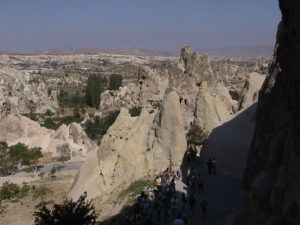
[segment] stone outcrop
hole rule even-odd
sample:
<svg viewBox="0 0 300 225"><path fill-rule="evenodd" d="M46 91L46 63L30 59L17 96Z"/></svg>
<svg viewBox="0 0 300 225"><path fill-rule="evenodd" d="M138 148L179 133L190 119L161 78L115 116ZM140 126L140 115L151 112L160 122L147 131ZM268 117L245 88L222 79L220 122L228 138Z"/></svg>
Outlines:
<svg viewBox="0 0 300 225"><path fill-rule="evenodd" d="M200 83L203 81L205 81L209 83L213 83L214 79L214 75L209 61L208 55L202 55L196 52L192 52L191 48L188 46L184 46L181 50L180 59L178 65L179 68L181 68L183 72L189 76L199 77L196 83Z"/></svg>
<svg viewBox="0 0 300 225"><path fill-rule="evenodd" d="M139 92L139 88L136 84L132 83L130 83L125 86L120 87L118 90L108 90L102 93L100 99L101 99L99 108L100 112L104 115L108 113L107 112L111 111L118 110L121 108L127 108L129 109L134 107L135 106L139 105L139 100L138 96Z"/></svg>
<svg viewBox="0 0 300 225"><path fill-rule="evenodd" d="M118 117L113 125L108 129L107 134L103 137L100 147L97 152L90 155L82 167L69 195L76 199L86 190L89 198L97 198L97 204L105 205L104 213L110 214L108 208L112 207L111 203L117 196L120 191L129 186L133 182L148 177L152 177L162 172L171 164L177 167L181 165L187 146L185 137L183 121L178 94L175 92L169 92L164 99L161 111L156 110L151 113L144 109L139 117L131 117L127 109L122 108Z"/></svg>
<svg viewBox="0 0 300 225"><path fill-rule="evenodd" d="M251 105L252 103L257 101L258 99L258 97L259 91L262 85L265 78L265 76L256 72L251 72L253 73L248 74L245 82L244 87L242 91L241 96L239 103L239 110L244 109Z"/></svg>
<svg viewBox="0 0 300 225"><path fill-rule="evenodd" d="M68 125L68 126L64 124L59 127L50 137L49 145L47 146L46 151L48 152L52 152L56 156L56 152L57 146L67 144L69 147L71 151L73 157L80 156L85 156L90 152L96 149L98 147L97 146L94 142L90 140L80 125L76 123L72 123Z"/></svg>
<svg viewBox="0 0 300 225"><path fill-rule="evenodd" d="M165 99L162 108L161 113L161 117L159 123L159 127L157 130L157 139L154 144L153 148L156 150L159 144L160 146L162 154L166 154L166 158L170 160L170 161L175 167L179 167L182 162L183 156L187 148L186 137L185 139L184 122L182 116L181 107L179 103L179 98L176 92L174 91L168 94Z"/></svg>
<svg viewBox="0 0 300 225"><path fill-rule="evenodd" d="M226 108L222 101L220 99L216 94L212 94L208 87L206 82L203 82L200 87L199 94L198 92L196 103L196 116L195 123L200 126L202 130L204 130L208 133L214 128L219 125L226 121L226 120L229 116L229 112Z"/></svg>
<svg viewBox="0 0 300 225"><path fill-rule="evenodd" d="M299 187L300 175L300 102L299 98L300 94L300 87L299 83L300 75L300 13L300 2L293 0L280 0L279 3L282 14L282 20L278 28L277 41L275 48L275 56L271 65L269 73L260 92L257 109L256 125L253 139L249 153L247 165L244 175L244 189L246 193L246 198L245 209L236 220L234 224L258 225L262 224L275 225L296 225L300 224L300 191Z"/></svg>

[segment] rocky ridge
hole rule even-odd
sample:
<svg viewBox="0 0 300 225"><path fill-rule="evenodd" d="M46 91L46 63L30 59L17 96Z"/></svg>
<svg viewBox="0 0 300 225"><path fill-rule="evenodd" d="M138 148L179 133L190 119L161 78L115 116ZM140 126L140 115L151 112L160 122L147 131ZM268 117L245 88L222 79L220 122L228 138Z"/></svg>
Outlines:
<svg viewBox="0 0 300 225"><path fill-rule="evenodd" d="M300 155L299 151L300 147L299 95L300 91L299 82L300 66L299 62L300 58L300 16L299 12L300 8L300 2L291 0L280 0L279 4L282 14L282 20L278 27L277 39L274 56L268 75L260 92L257 109L256 124L253 138L248 158L247 167L244 174L244 189L246 193L246 199L245 208L238 216L231 218L231 224L256 224L281 225L285 224L294 225L300 224L300 191L299 187Z"/></svg>

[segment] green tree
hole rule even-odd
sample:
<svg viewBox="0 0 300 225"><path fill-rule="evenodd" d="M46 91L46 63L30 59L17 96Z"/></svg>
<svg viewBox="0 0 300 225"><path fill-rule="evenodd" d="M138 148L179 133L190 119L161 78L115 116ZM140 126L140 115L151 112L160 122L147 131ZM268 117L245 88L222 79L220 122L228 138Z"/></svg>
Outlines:
<svg viewBox="0 0 300 225"><path fill-rule="evenodd" d="M110 74L109 81L109 89L112 90L116 90L120 87L122 86L122 75L118 74L112 74L111 76Z"/></svg>
<svg viewBox="0 0 300 225"><path fill-rule="evenodd" d="M33 215L35 216L35 225L69 225L73 224L88 225L94 225L98 224L98 215L95 210L95 208L92 201L86 201L86 196L87 198L86 192L83 196L82 194L76 202L71 199L65 200L63 204L56 204L49 206L46 202L42 202L36 206L36 210Z"/></svg>
<svg viewBox="0 0 300 225"><path fill-rule="evenodd" d="M57 170L55 166L51 168L53 169L50 170L51 177L53 178Z"/></svg>
<svg viewBox="0 0 300 225"><path fill-rule="evenodd" d="M71 151L68 144L63 144L65 145L61 145L57 146L57 152L59 155L59 160L63 162L63 163L68 160L70 160L71 156Z"/></svg>
<svg viewBox="0 0 300 225"><path fill-rule="evenodd" d="M9 167L9 160L8 147L6 142L0 142L0 172L5 172Z"/></svg>
<svg viewBox="0 0 300 225"><path fill-rule="evenodd" d="M22 143L19 143L17 144L9 147L8 155L9 153L9 161L11 161L13 165L17 165L19 163L22 165L32 165L37 163L38 159L42 157L41 148L36 148L28 149L28 147Z"/></svg>
<svg viewBox="0 0 300 225"><path fill-rule="evenodd" d="M88 78L87 85L85 90L87 105L92 106L90 107L98 108L100 103L100 96L103 91L105 91L107 84L107 80L105 77L94 75L90 75Z"/></svg>

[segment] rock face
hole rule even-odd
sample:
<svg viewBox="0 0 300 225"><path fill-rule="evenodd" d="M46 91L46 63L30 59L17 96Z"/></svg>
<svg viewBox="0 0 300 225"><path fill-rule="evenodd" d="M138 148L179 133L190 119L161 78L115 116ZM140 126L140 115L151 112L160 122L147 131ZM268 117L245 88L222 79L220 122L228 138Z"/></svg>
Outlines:
<svg viewBox="0 0 300 225"><path fill-rule="evenodd" d="M262 85L265 78L265 76L256 72L251 72L253 73L248 74L244 86L239 104L239 110L246 108L252 104L252 103L257 101L258 99L258 97L259 91Z"/></svg>
<svg viewBox="0 0 300 225"><path fill-rule="evenodd" d="M232 115L232 119L229 120L220 126L214 128L208 137L205 141L200 154L202 160L204 164L212 157L216 157L217 161L217 170L218 174L225 174L234 176L238 178L242 179L243 173L247 163L248 151L250 147L251 142L255 125L256 102L253 105L244 110Z"/></svg>
<svg viewBox="0 0 300 225"><path fill-rule="evenodd" d="M300 98L300 87L299 83L300 75L300 7L300 2L293 0L280 0L279 3L282 14L282 21L278 28L277 41L275 49L275 56L259 96L255 131L248 158L248 161L244 176L244 188L246 192L246 200L245 211L241 217L245 224L255 224L281 225L285 224L294 225L300 224L300 191L299 187L300 175ZM241 224L240 220L235 224Z"/></svg>
<svg viewBox="0 0 300 225"><path fill-rule="evenodd" d="M180 61L179 59L178 67L182 69L184 73L189 75L190 76L197 76L198 78L197 83L201 83L203 81L207 81L205 82L212 83L214 79L214 77L213 72L207 55L202 55L196 52L192 52L191 48L188 46L184 46L181 50Z"/></svg>
<svg viewBox="0 0 300 225"><path fill-rule="evenodd" d="M161 111L156 110L149 114L145 108L139 117L131 117L127 109L122 108L118 117L113 125L108 129L107 133L103 138L97 154L93 153L86 161L81 169L70 193L70 197L77 198L86 190L89 198L97 198L100 205L106 201L105 208L103 213L112 213L107 210L111 206L110 204L120 191L127 187L133 182L146 177L151 177L162 172L171 164L178 167L180 166L187 148L184 130L183 121L178 94L175 92L170 92L166 96L163 102L163 106Z"/></svg>

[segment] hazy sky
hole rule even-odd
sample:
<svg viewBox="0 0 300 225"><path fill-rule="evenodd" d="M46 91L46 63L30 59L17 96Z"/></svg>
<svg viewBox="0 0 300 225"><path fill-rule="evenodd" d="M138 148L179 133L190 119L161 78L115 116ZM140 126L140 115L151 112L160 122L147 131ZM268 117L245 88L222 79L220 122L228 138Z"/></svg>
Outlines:
<svg viewBox="0 0 300 225"><path fill-rule="evenodd" d="M277 26L281 16L278 6L278 0L0 0L0 51L6 51L23 52L40 49L65 49L88 48L100 48L105 49L134 47L151 49L172 50L178 49L184 44L188 44L195 48L213 48L239 46L246 46L274 44Z"/></svg>

